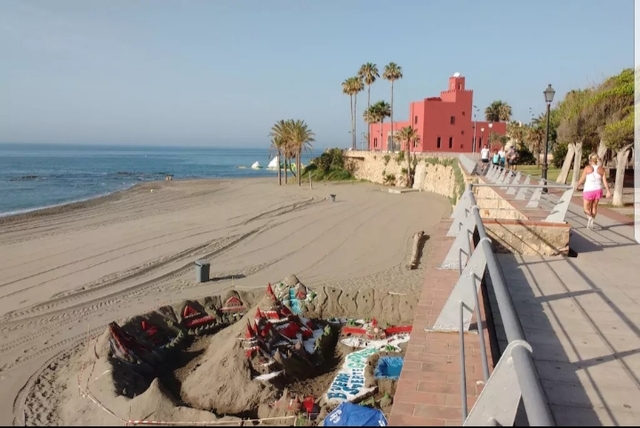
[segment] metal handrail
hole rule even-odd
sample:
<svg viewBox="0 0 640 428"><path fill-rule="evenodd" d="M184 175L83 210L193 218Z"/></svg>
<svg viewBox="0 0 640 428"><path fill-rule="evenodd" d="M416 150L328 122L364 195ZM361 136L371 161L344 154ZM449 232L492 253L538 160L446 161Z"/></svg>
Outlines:
<svg viewBox="0 0 640 428"><path fill-rule="evenodd" d="M541 188L550 188L567 189L571 189L572 187L571 185L553 184L538 185L528 184L498 184L482 183L473 184L473 187L502 187L525 188L534 188L532 189Z"/></svg>
<svg viewBox="0 0 640 428"><path fill-rule="evenodd" d="M513 302L505 284L503 276L492 248L476 203L472 188L475 184L469 183L467 187L468 195L471 199L472 210L479 238L478 246L482 246L486 259L487 270L491 279L492 284L508 342L526 340L523 331L522 326L517 316ZM514 366L521 391L522 397L530 424L536 426L555 426L554 420L543 390L540 380L534 365L531 353L520 347L514 349L513 354Z"/></svg>
<svg viewBox="0 0 640 428"><path fill-rule="evenodd" d="M552 207L548 216L543 220L547 222L564 222L566 214L574 192L574 187L571 185L556 183L550 184L547 180L531 176L520 172L508 170L504 167L492 165L482 170L482 174L490 183L478 183L473 185L476 187L482 187L506 189L506 195L505 200L509 200L508 195L516 195L512 198L522 201L528 199L528 195L529 191L533 190L533 194L531 195L526 207L528 209L538 208L542 194L547 193L551 189L560 190L564 190L562 196L556 201L545 200L552 203ZM459 163L472 175L476 172L478 165L468 156L460 154L459 159ZM531 184L533 180L539 184ZM524 177L524 183L519 182Z"/></svg>

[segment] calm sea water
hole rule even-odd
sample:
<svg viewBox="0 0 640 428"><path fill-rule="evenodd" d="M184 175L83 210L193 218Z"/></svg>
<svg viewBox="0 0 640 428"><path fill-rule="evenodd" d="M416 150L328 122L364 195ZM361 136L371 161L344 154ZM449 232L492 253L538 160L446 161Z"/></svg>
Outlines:
<svg viewBox="0 0 640 428"><path fill-rule="evenodd" d="M264 169L254 170L249 167L257 160L265 168L270 160L268 149L143 147L55 145L0 144L0 216L87 199L130 187L137 183L145 181L163 180L166 174L173 174L175 179L265 177L274 176L277 172ZM312 154L307 154L302 160L305 165Z"/></svg>

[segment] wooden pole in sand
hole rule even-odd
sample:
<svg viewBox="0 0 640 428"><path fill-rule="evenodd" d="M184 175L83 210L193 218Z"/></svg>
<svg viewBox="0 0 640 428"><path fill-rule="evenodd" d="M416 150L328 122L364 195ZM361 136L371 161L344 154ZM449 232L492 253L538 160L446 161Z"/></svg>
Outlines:
<svg viewBox="0 0 640 428"><path fill-rule="evenodd" d="M309 188L312 189L312 171L310 171L309 176Z"/></svg>
<svg viewBox="0 0 640 428"><path fill-rule="evenodd" d="M420 242L424 235L424 231L420 231L416 233L415 232L412 251L412 256L410 262L407 266L408 269L412 270L416 268L417 267L418 259L418 255Z"/></svg>

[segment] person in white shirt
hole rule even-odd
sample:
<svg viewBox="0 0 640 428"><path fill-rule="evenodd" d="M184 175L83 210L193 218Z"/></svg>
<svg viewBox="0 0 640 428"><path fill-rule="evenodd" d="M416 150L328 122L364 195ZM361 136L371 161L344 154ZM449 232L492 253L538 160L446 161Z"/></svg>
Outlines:
<svg viewBox="0 0 640 428"><path fill-rule="evenodd" d="M501 147L498 153L499 157L500 166L504 167L505 165L505 152L503 147Z"/></svg>
<svg viewBox="0 0 640 428"><path fill-rule="evenodd" d="M489 159L490 151L487 145L483 145L485 146L481 149L481 162L484 163L489 163Z"/></svg>
<svg viewBox="0 0 640 428"><path fill-rule="evenodd" d="M594 153L589 156L589 164L584 169L577 186L584 184L583 191L583 196L584 212L588 217L587 228L593 229L599 201L603 196L603 187L606 191L606 198L611 198L611 193L605 175L606 173L603 167L599 165L599 159L598 155Z"/></svg>

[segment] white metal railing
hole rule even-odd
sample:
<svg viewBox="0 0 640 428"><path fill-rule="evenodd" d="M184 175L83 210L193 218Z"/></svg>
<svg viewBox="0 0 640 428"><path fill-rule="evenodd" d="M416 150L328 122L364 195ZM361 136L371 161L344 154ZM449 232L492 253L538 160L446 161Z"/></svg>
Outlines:
<svg viewBox="0 0 640 428"><path fill-rule="evenodd" d="M522 328L488 237L472 189L473 184L469 184L452 215L459 218L461 227L453 229L455 240L440 269L458 269L460 276L436 321L426 330L459 332L461 352L460 358L462 413L465 426L493 425L513 426L520 399L523 401L530 426L556 426L533 362L531 347L525 340ZM504 326L508 344L490 376L478 295L483 281L490 281L496 297L499 312ZM465 332L469 331L471 320L475 312L485 385L472 410L468 412L465 361ZM477 243L473 244L476 232L478 238Z"/></svg>
<svg viewBox="0 0 640 428"><path fill-rule="evenodd" d="M574 188L570 185L550 183L543 179L536 178L518 171L511 171L498 165L477 164L475 160L467 155L461 154L459 158L459 162L469 174L483 175L487 183L474 184L474 187L493 187L504 191L503 200L525 201L526 205L522 211L541 210L541 201L549 209L548 215L542 221L556 223L563 223L574 193ZM563 190L562 195L558 198L550 198L545 196L549 190Z"/></svg>

